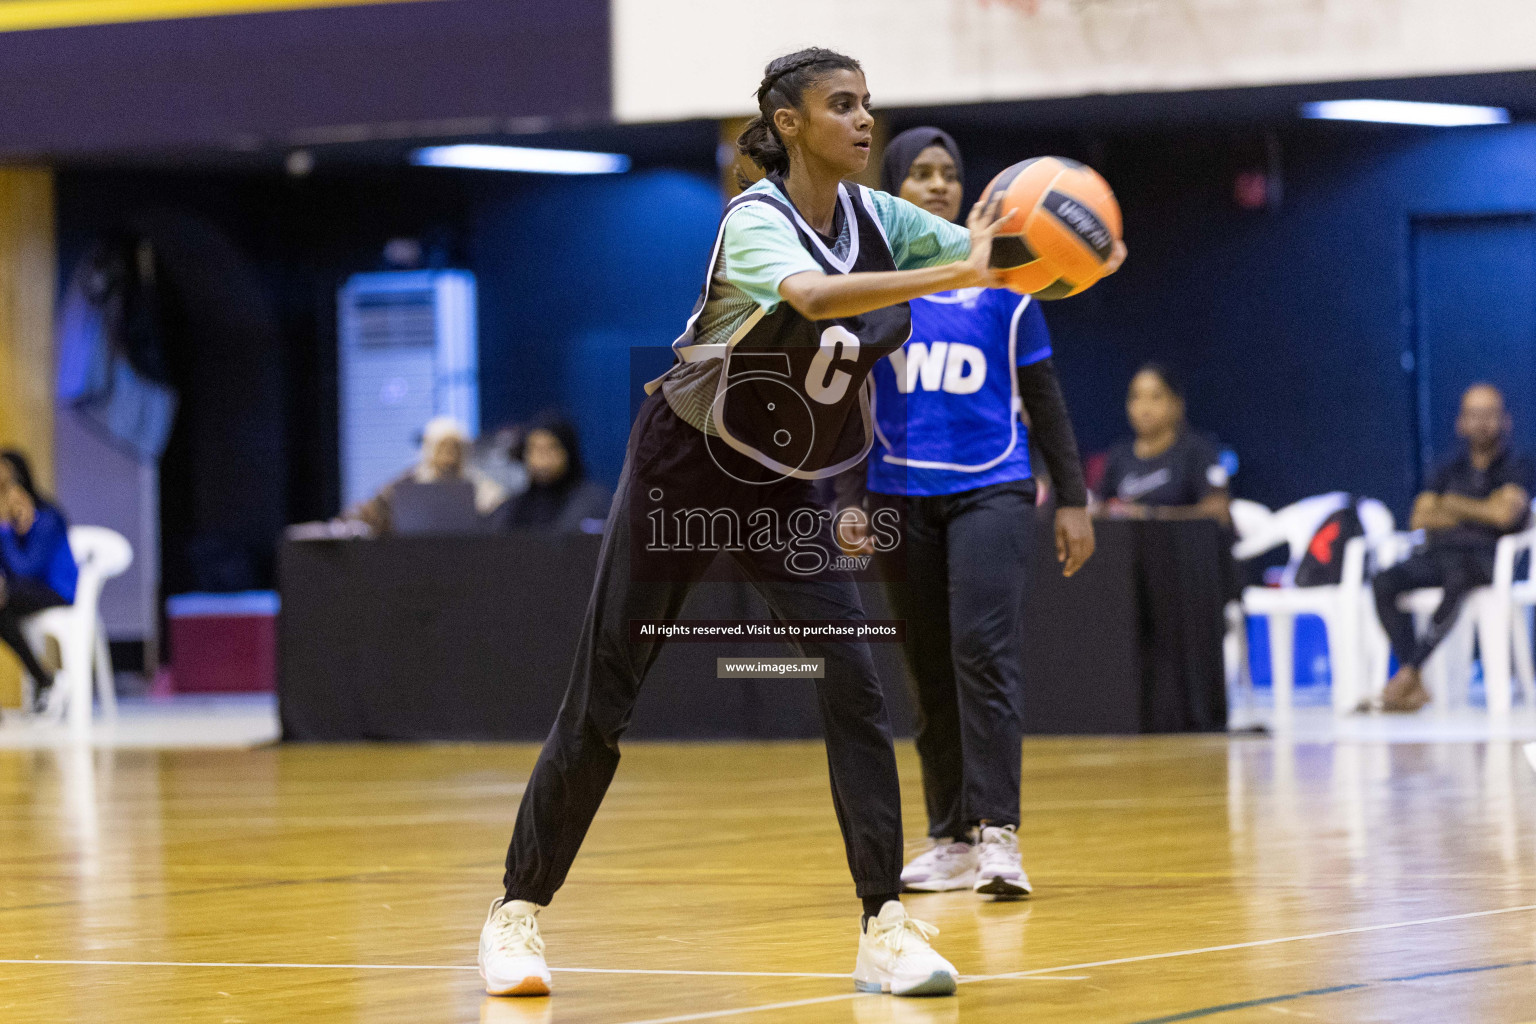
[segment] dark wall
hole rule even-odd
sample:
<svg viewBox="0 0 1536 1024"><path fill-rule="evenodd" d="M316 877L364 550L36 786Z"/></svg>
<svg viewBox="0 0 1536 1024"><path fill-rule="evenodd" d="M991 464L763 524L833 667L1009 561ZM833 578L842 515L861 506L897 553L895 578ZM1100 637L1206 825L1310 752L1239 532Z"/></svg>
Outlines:
<svg viewBox="0 0 1536 1024"><path fill-rule="evenodd" d="M227 587L243 572L255 586L269 582L274 541L285 524L333 515L338 509L335 289L351 273L380 268L384 242L398 236L421 238L436 265L463 266L474 211L501 182L477 176L377 172L363 177L320 176L297 181L271 176L65 171L58 178L58 216L61 271L66 274L94 237L120 229L151 240L165 266L167 362L183 401L160 471L165 592Z"/></svg>
<svg viewBox="0 0 1536 1024"><path fill-rule="evenodd" d="M1085 452L1101 451L1129 433L1122 404L1129 377L1146 360L1163 362L1185 381L1192 425L1234 447L1242 461L1235 492L1273 506L1334 488L1380 497L1404 516L1420 477L1416 448L1416 380L1403 355L1412 350L1409 251L1411 218L1431 214L1536 211L1536 126L1443 130L1295 123L1267 135L1261 127L1111 135L957 129L967 160L967 199L973 200L996 171L1027 154L1057 153L1085 160L1105 173L1122 201L1131 256L1123 271L1082 296L1047 306L1063 380ZM627 412L619 412L624 383L616 352L626 344L664 344L676 335L697 289L720 205L712 182L665 177L539 183L491 207L479 223L477 261L509 322L483 321L485 420L520 417L551 400L575 410L588 432L588 455L611 483L621 457ZM1273 146L1282 185L1279 205L1259 212L1240 209L1232 198L1236 173L1269 165ZM892 118L894 131L919 122L917 113Z"/></svg>
<svg viewBox="0 0 1536 1024"><path fill-rule="evenodd" d="M414 169L333 172L296 180L268 175L62 171L58 185L61 282L94 238L120 229L150 239L182 272L167 275L169 363L182 403L161 472L164 578L167 593L225 586L243 557L252 584L269 582L273 544L285 524L333 516L339 511L335 290L352 273L381 269L384 243L399 236L422 240L430 266L466 268L476 273L479 289L483 426L526 419L547 408L565 408L578 418L590 473L610 486L617 479L629 425L630 348L671 344L700 286L722 199L707 166L702 171L644 170L612 178L575 179Z"/></svg>
<svg viewBox="0 0 1536 1024"><path fill-rule="evenodd" d="M0 157L17 158L196 148L244 149L410 135L493 133L608 120L610 105L608 0L433 0L402 3L0 33Z"/></svg>
<svg viewBox="0 0 1536 1024"><path fill-rule="evenodd" d="M1163 361L1186 379L1192 424L1234 446L1243 461L1235 491L1274 506L1335 487L1381 497L1404 515L1418 479L1414 445L1415 382L1402 357L1411 348L1409 226L1414 215L1536 211L1536 126L1440 131L1298 124L1277 133L1285 194L1278 210L1240 211L1231 200L1233 174L1263 158L1257 130L1103 136L960 130L974 199L991 174L1021 155L1053 152L1084 159L1104 171L1123 201L1131 256L1123 271L1083 296L1047 307L1064 383L1085 452L1100 451L1127 433L1122 401L1129 376L1145 359ZM592 472L610 485L618 475L629 418L631 348L665 346L676 336L698 291L721 204L706 146L688 154L689 171L651 169L613 178L572 179L413 170L319 173L309 178L70 171L59 178L61 247L68 264L91 233L124 219L175 210L219 230L248 263L277 323L272 353L242 353L261 373L230 373L228 361L204 360L166 466L168 561L175 545L243 513L213 502L176 497L243 484L252 506L245 535L337 512L334 301L335 288L349 273L379 268L383 242L400 234L425 239L436 264L470 268L479 275L483 427L525 418L552 405L576 414ZM216 419L233 408L255 408L281 439L236 443ZM240 473L255 452L279 478L264 508Z"/></svg>
<svg viewBox="0 0 1536 1024"><path fill-rule="evenodd" d="M487 430L507 421L524 420L547 406L562 407L576 417L582 434L585 462L592 474L611 487L618 477L630 424L630 360L633 347L666 347L678 336L700 289L723 200L715 176L700 172L657 170L629 175L578 180L534 179L516 192L487 203L477 217L471 264L480 276L482 419Z"/></svg>
<svg viewBox="0 0 1536 1024"><path fill-rule="evenodd" d="M1235 447L1242 461L1235 492L1273 506L1337 487L1380 497L1404 516L1418 481L1415 445L1415 381L1402 356L1411 349L1410 219L1428 214L1536 211L1536 125L1434 131L1355 125L1295 124L1276 133L1285 192L1277 210L1241 211L1232 199L1234 173L1266 163L1260 132L1219 130L1100 137L997 131L957 133L967 159L967 199L973 201L996 170L1028 155L1058 153L1087 161L1105 173L1123 204L1130 258L1122 271L1084 295L1046 307L1064 383L1085 452L1101 450L1128 433L1122 405L1128 378L1143 360L1162 361L1185 379L1191 423ZM922 122L907 116L895 128Z"/></svg>

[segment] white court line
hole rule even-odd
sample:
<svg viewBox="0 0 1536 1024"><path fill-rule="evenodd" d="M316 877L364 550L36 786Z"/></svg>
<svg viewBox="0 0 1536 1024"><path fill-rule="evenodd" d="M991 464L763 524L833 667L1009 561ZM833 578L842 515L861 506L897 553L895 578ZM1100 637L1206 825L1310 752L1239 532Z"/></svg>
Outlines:
<svg viewBox="0 0 1536 1024"><path fill-rule="evenodd" d="M830 996L818 997L763 1005L716 1011L706 1011L690 1014L630 1021L624 1024L679 1024L683 1022L713 1019L724 1016L744 1014L856 999L863 997L878 998L877 994L854 991Z"/></svg>
<svg viewBox="0 0 1536 1024"><path fill-rule="evenodd" d="M141 967L321 969L364 970L467 971L478 971L476 965L351 964L260 962L212 962L28 959L0 959L0 965L51 965ZM626 975L753 977L800 979L848 979L849 973L819 973L647 969L614 969L567 967L552 967L550 972Z"/></svg>
<svg viewBox="0 0 1536 1024"><path fill-rule="evenodd" d="M734 1009L711 1011L625 1022L625 1024L680 1024L684 1022L713 1019L718 1017L759 1012L842 1001L864 997L877 997L877 994L855 991L833 995ZM1018 979L1023 980L1086 980L1082 978L1059 977L1048 979ZM848 974L835 976L848 980Z"/></svg>
<svg viewBox="0 0 1536 1024"><path fill-rule="evenodd" d="M1057 973L1068 968L1055 968L1038 975L1032 975L1016 978L1009 976L967 975L961 974L958 980L960 984L982 981L999 980L1050 981L1081 981L1090 979L1091 975L1064 975ZM839 977L849 977L849 975L839 975Z"/></svg>
<svg viewBox="0 0 1536 1024"><path fill-rule="evenodd" d="M696 1013L624 1022L627 1024L680 1024L684 1022L713 1019L718 1017L850 1000L864 997L879 998L878 994L855 991L832 995L728 1010L704 1011ZM1058 977L1047 979L1019 979L1024 980L1049 980L1062 981L1087 979L1074 977ZM848 980L848 974L837 976Z"/></svg>
<svg viewBox="0 0 1536 1024"><path fill-rule="evenodd" d="M160 967L204 968L290 968L313 969L380 970L422 970L473 971L478 969L474 966L454 965L365 964L289 963L265 962L212 962L39 959L0 959L0 965L60 965L83 966Z"/></svg>
<svg viewBox="0 0 1536 1024"><path fill-rule="evenodd" d="M1088 962L1007 974L962 977L961 983L1006 980L1018 980L1065 971L1195 955L1206 953L1267 946L1285 943L1471 919L1536 910L1536 904L1384 924L1194 949L1092 962ZM857 998L866 994L855 992L815 999L704 1012L686 1015L628 1021L623 1024L679 1024L683 1022L715 1019L748 1013Z"/></svg>
<svg viewBox="0 0 1536 1024"><path fill-rule="evenodd" d="M550 968L551 972L562 973L617 974L636 975L661 975L743 977L801 978L828 979L849 979L850 973L813 973L691 970L571 968Z"/></svg>
<svg viewBox="0 0 1536 1024"><path fill-rule="evenodd" d="M1536 911L1536 904L1526 905L1401 922L1388 923L1300 935L1122 958L986 976L972 976L961 980L974 982L1017 979L1069 970L1076 970L1267 946L1302 941L1420 926L1523 912Z"/></svg>
<svg viewBox="0 0 1536 1024"><path fill-rule="evenodd" d="M993 975L964 976L961 983L1028 979L1063 972L1250 948L1466 920L1524 912L1536 911L1534 904L1245 942L1067 965ZM350 964L78 960L45 959L0 959L0 965L139 966L230 968L262 968L474 971L474 965ZM853 999L867 993L853 992L786 1002L699 1012L692 1014L629 1021L625 1024L674 1024ZM846 979L848 974L832 974L579 968L550 968L554 973L637 974L635 975L812 978Z"/></svg>

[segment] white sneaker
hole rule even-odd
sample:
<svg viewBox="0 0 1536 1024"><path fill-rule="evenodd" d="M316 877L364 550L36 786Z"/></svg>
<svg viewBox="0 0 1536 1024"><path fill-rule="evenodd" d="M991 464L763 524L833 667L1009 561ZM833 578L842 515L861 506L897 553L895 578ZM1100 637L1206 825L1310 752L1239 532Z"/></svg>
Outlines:
<svg viewBox="0 0 1536 1024"><path fill-rule="evenodd" d="M480 937L478 961L480 974L485 981L486 992L493 996L544 996L550 993L550 974L543 956L544 944L535 918L540 907L530 902L499 899L493 903Z"/></svg>
<svg viewBox="0 0 1536 1024"><path fill-rule="evenodd" d="M1024 897L1032 892L1031 884L1022 866L1015 826L1000 827L986 826L981 829L981 841L977 849L974 891L1006 899Z"/></svg>
<svg viewBox="0 0 1536 1024"><path fill-rule="evenodd" d="M941 840L937 844L905 866L901 874L901 880L906 890L925 892L939 892L971 888L975 882L977 859L975 847L969 843L951 840Z"/></svg>
<svg viewBox="0 0 1536 1024"><path fill-rule="evenodd" d="M936 926L909 917L899 900L890 900L885 903L877 917L870 918L861 935L854 976L856 990L867 992L883 992L899 996L948 995L955 992L959 975L954 966L932 949L928 941L940 931Z"/></svg>

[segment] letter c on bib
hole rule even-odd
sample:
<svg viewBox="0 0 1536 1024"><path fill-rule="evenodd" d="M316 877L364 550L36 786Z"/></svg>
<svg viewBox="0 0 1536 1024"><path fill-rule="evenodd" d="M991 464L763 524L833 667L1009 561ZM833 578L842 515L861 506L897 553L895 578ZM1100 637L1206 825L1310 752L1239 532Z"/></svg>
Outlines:
<svg viewBox="0 0 1536 1024"><path fill-rule="evenodd" d="M856 336L840 325L834 325L823 331L819 349L810 364L805 382L806 392L814 400L825 405L834 405L843 399L852 380L851 374L843 369L834 369L834 364L844 362L856 365L860 344Z"/></svg>

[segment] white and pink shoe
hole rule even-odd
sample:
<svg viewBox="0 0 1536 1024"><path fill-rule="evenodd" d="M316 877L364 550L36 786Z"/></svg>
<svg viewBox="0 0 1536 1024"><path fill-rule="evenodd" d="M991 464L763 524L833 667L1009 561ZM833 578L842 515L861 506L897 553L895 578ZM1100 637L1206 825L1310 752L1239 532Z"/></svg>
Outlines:
<svg viewBox="0 0 1536 1024"><path fill-rule="evenodd" d="M900 876L905 890L919 892L942 892L972 888L976 879L977 855L976 848L970 843L952 840L939 840L934 846L905 866Z"/></svg>
<svg viewBox="0 0 1536 1024"><path fill-rule="evenodd" d="M981 830L981 840L976 849L976 864L973 886L975 892L1003 899L1017 899L1031 894L1032 887L1022 865L1015 826L984 826Z"/></svg>

